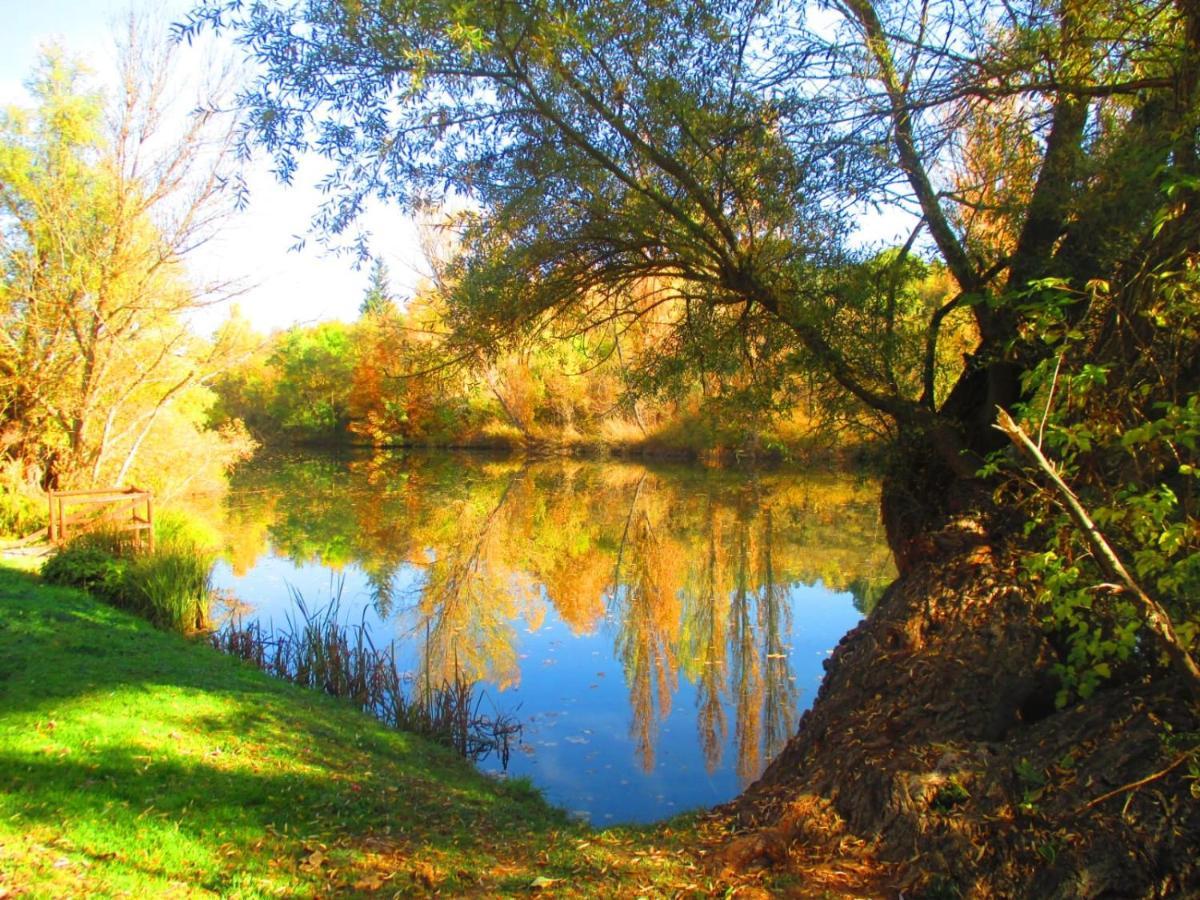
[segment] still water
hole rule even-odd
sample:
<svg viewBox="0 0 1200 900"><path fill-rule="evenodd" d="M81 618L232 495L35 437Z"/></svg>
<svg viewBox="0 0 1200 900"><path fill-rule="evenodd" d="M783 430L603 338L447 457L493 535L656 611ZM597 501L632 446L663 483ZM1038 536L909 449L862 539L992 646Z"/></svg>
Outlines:
<svg viewBox="0 0 1200 900"><path fill-rule="evenodd" d="M480 682L485 704L515 715L524 725L522 741L509 762L508 775L528 776L552 802L597 824L650 821L731 799L780 750L815 695L828 654L893 575L877 514L877 488L871 481L843 475L574 461L533 462L464 455L302 456L258 458L237 471L226 514L229 544L214 583L237 598L245 620L284 623L298 591L311 608L340 593L342 618L369 626L376 647L393 640L406 668L438 684L458 671ZM485 760L482 769L499 771L498 760Z"/></svg>

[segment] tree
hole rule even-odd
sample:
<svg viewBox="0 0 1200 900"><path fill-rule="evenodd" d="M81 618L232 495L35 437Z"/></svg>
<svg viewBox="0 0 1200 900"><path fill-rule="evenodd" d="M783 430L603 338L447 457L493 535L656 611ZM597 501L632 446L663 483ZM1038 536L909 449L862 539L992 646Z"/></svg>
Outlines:
<svg viewBox="0 0 1200 900"><path fill-rule="evenodd" d="M284 334L267 362L279 373L272 396L272 415L285 429L300 440L335 441L343 437L347 429L354 362L348 328L338 322L327 322L309 329L297 327Z"/></svg>
<svg viewBox="0 0 1200 900"><path fill-rule="evenodd" d="M364 317L380 316L394 310L394 302L391 290L387 265L379 258L374 258L370 272L370 280L359 309L360 315Z"/></svg>
<svg viewBox="0 0 1200 900"><path fill-rule="evenodd" d="M1018 375L1036 349L1021 342L1023 291L1037 277L1131 254L1154 213L1157 162L1193 166L1194 148L1178 155L1195 92L1189 16L1171 7L1122 6L1099 20L1075 0L1058 7L981 7L965 18L943 3L920 15L904 6L885 10L857 0L838 7L841 23L806 15L803 4L727 8L719 4L318 4L303 11L204 3L192 20L227 22L252 38L265 74L244 98L259 138L289 172L296 154L315 148L335 160L334 196L318 223L340 230L368 192L415 203L447 185L479 202L480 212L467 235L458 300L477 328L493 333L541 323L544 311L607 299L637 278L668 276L688 313L732 314L745 330L783 326L808 365L941 451L945 466L969 478L978 464L963 452L994 447L990 410L1019 396ZM982 339L954 397L938 409L928 377L915 393L896 384L891 370L895 335L886 277L866 286L837 277L852 255L845 244L850 203L900 202L914 208L962 293L954 306L971 306ZM997 114L1019 97L1018 122L1042 141L1037 181L1007 217L1022 224L1016 245L1006 258L976 258L955 226L958 197L936 184L948 162L941 149L980 105ZM1114 222L1111 204L1087 210L1079 200L1120 174L1127 211ZM1142 150L1139 170L1116 169L1135 137ZM934 344L944 312L932 312L923 331Z"/></svg>
<svg viewBox="0 0 1200 900"><path fill-rule="evenodd" d="M856 772L831 774L842 813L865 831L884 829L897 849L915 842L923 806L898 800L903 812L858 798L909 795L897 763L829 737L860 709L919 742L918 698L947 680L922 681L918 657L934 670L960 651L985 675L1019 681L1046 645L1005 641L1008 656L981 637L1032 613L983 587L997 572L957 552L965 542L998 541L1018 531L1012 512L1053 506L1045 492L978 477L986 459L1007 445L994 426L998 406L1045 425L1071 472L1101 504L1181 615L1196 617L1191 573L1198 548L1190 476L1198 469L1191 414L1200 376L1194 349L1200 185L1200 13L1194 4L1057 0L1051 3L841 0L830 5L703 2L374 3L241 4L212 1L192 14L191 30L211 21L237 30L263 70L242 98L251 113L249 139L270 148L285 175L298 154L314 149L333 160L332 199L317 215L317 228L339 234L370 192L418 207L452 191L470 199L473 211L449 279L458 332L475 343L494 343L515 331L550 333L567 315L601 324L672 314L669 349L705 346L753 365L774 358L880 415L893 429L895 470L884 487L885 520L904 576L930 564L938 549L993 603L924 604L924 620L904 606L920 581L903 579L881 605L908 625L886 634L887 615L876 617L838 659L832 695L778 764L828 772L854 754ZM906 208L920 224L890 265L876 265L849 240L855 212L873 205ZM897 288L914 253L945 266L955 290L937 305L906 304ZM979 340L941 389L937 364L947 318L966 311ZM1032 533L1073 557L1050 577L1088 579L1086 549L1044 516L1031 521ZM914 643L906 669L883 651L905 627L927 635L943 622L944 654ZM1024 712L1020 702L995 691L979 707L978 734ZM853 691L876 674L912 691L893 705ZM1092 593L1073 601L1072 621L1104 618ZM652 303L631 305L632 285L654 280L665 287ZM1136 672L1157 672L1160 646L1146 642ZM983 154L983 128L1002 137L1009 154ZM867 772L890 781L857 791L854 779ZM1113 398L1084 388L1112 377ZM831 792L814 773L799 791ZM1121 496L1136 497L1136 515L1121 511ZM1109 647L1107 624L1087 640ZM941 845L947 856L970 856L970 848ZM1123 450L1151 449L1150 466ZM1014 493L992 504L997 487Z"/></svg>
<svg viewBox="0 0 1200 900"><path fill-rule="evenodd" d="M413 204L435 202L448 187L478 204L452 279L460 334L490 344L517 329L546 330L568 310L597 322L671 311L680 348L705 335L740 335L709 344L737 348L748 365L788 346L787 363L832 384L890 422L930 483L973 483L985 455L1004 444L992 425L996 408L1026 400L1021 381L1049 352L1038 331L1044 303L1036 285L1050 276L1076 288L1191 245L1181 225L1151 238L1166 169L1187 176L1196 166L1194 123L1198 80L1195 14L1182 7L1125 4L1102 12L1076 0L1053 6L980 6L964 17L953 3L894 8L853 0L837 6L839 21L806 12L804 3L742 7L715 3L317 4L303 10L206 2L193 15L192 27L217 20L250 36L264 75L244 96L255 138L275 153L280 171L290 172L297 154L314 148L334 160L333 195L317 224L340 232L369 192ZM863 273L847 240L853 206L896 203L912 209L958 289L951 299L905 324L895 287L914 240L887 266ZM956 193L952 146L971 153L971 127L989 120L1027 153L1025 188L1006 189L992 213L1006 221L1011 244L969 240L978 189ZM938 392L935 362L944 320L962 307L970 310L980 338L949 392ZM898 549L931 519L903 508L927 505L926 485L908 484L888 521ZM1094 302L1073 304L1068 319L1117 320L1133 311ZM634 283L659 278L667 286L653 304L631 305ZM899 372L913 358L924 360L915 382ZM966 174L998 180L996 167Z"/></svg>
<svg viewBox="0 0 1200 900"><path fill-rule="evenodd" d="M189 285L182 263L228 209L221 172L231 147L232 120L205 112L192 113L182 122L182 133L167 138L169 51L155 44L144 27L131 20L122 45L117 97L106 109L99 94L86 88L84 70L55 48L48 51L30 83L37 109L6 111L0 124L0 225L3 229L0 349L0 424L5 453L42 472L47 485L122 482L129 474L147 438L164 413L228 362L224 347L199 340L189 330L186 313L221 296L221 285L207 292Z"/></svg>

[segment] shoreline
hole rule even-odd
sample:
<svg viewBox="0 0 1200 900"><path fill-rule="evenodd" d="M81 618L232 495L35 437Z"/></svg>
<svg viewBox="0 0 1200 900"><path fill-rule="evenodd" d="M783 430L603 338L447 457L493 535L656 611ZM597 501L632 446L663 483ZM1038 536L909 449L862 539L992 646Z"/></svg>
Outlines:
<svg viewBox="0 0 1200 900"><path fill-rule="evenodd" d="M284 683L196 641L169 634L73 589L51 586L0 562L0 659L5 659L0 726L7 775L0 783L0 854L5 858L0 890L16 893L152 893L183 888L190 894L290 895L463 892L508 895L553 887L555 896L621 895L646 889L661 896L689 887L712 891L741 884L740 876L700 873L700 850L716 837L694 816L646 827L589 828L548 805L526 781L489 778L445 748L411 734L389 729L341 701Z"/></svg>

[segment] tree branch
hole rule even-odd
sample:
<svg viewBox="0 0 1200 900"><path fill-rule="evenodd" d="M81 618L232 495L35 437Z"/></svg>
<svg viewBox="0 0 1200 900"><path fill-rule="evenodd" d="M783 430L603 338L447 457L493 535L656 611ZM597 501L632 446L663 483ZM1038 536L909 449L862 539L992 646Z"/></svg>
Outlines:
<svg viewBox="0 0 1200 900"><path fill-rule="evenodd" d="M879 69L878 75L888 96L894 141L902 168L913 190L931 234L949 269L963 290L969 292L977 291L980 286L979 274L952 228L940 204L916 144L907 92L900 79L883 25L870 0L846 0L841 7L847 17L858 23L863 32L867 46Z"/></svg>
<svg viewBox="0 0 1200 900"><path fill-rule="evenodd" d="M1006 434L1018 449L1031 460L1046 476L1059 500L1077 525L1105 575L1124 586L1139 609L1144 622L1162 646L1174 668L1181 677L1194 699L1200 699L1200 669L1176 633L1167 611L1138 585L1090 517L1075 494L1061 478L1051 463L1023 430L1004 409L998 408L996 428Z"/></svg>

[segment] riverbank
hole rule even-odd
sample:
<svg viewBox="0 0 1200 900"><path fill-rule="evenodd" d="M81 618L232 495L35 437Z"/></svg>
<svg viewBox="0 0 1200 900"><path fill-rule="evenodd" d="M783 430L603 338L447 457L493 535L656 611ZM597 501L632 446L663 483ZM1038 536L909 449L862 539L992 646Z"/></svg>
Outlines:
<svg viewBox="0 0 1200 900"><path fill-rule="evenodd" d="M876 864L894 862L893 889L907 896L948 897L1164 898L1200 896L1200 806L1195 802L1200 771L1200 710L1180 678L1166 673L1102 686L1088 697L1060 708L1055 702L1057 654L1027 580L1021 577L1021 547L1014 539L997 539L974 518L964 516L931 533L867 618L843 638L829 660L819 694L789 743L760 779L724 810L759 831L733 840L725 852L735 861L765 856L786 868L796 847L844 852L847 841L862 841Z"/></svg>
<svg viewBox="0 0 1200 900"><path fill-rule="evenodd" d="M822 466L840 470L878 469L880 462L880 445L860 435L842 440L812 433L790 434L785 437L767 436L733 440L682 424L676 427L645 434L629 429L611 429L603 433L583 433L573 430L542 429L524 433L510 426L469 431L451 440L375 443L347 440L315 440L261 439L259 447L267 453L303 450L330 452L381 453L401 451L434 452L463 452L525 456L530 458L565 457L638 461L697 462L712 466L791 464L804 467Z"/></svg>
<svg viewBox="0 0 1200 900"><path fill-rule="evenodd" d="M509 895L548 890L555 896L663 896L682 892L757 894L764 876L709 872L703 861L719 826L688 819L646 829L592 830L548 806L528 784L486 778L442 746L384 727L334 699L281 683L196 641L161 632L76 590L45 586L34 576L0 563L0 773L0 894L56 896L85 894L291 896L396 894ZM771 888L795 884L795 872Z"/></svg>

